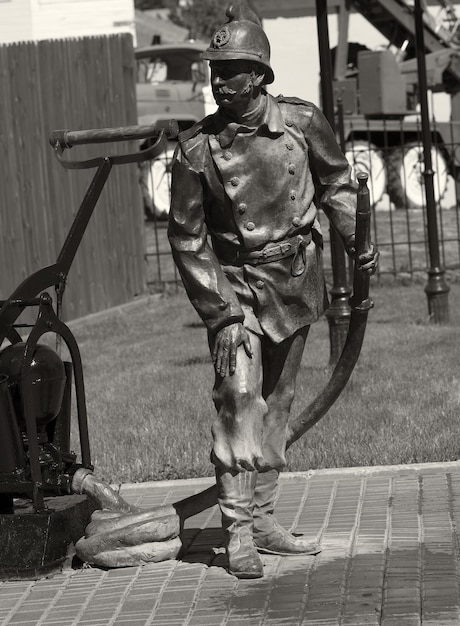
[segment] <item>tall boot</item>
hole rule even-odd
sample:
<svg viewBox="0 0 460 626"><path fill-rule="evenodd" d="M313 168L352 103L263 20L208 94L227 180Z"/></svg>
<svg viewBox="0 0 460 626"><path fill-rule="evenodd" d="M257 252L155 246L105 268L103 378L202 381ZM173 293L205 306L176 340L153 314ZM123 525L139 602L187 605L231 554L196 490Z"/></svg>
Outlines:
<svg viewBox="0 0 460 626"><path fill-rule="evenodd" d="M255 545L260 552L287 556L291 555L308 554L318 554L321 550L317 542L297 537L280 526L274 515L274 504L277 492L279 471L273 469L266 472L259 472L257 478L254 494L254 504L253 519L254 523L253 536Z"/></svg>
<svg viewBox="0 0 460 626"><path fill-rule="evenodd" d="M257 472L244 471L240 472L226 471L216 466L216 479L218 491L218 501L222 516L222 525L224 532L226 553L228 558L228 569L229 573L239 578L259 578L263 576L263 564L253 542L253 496Z"/></svg>

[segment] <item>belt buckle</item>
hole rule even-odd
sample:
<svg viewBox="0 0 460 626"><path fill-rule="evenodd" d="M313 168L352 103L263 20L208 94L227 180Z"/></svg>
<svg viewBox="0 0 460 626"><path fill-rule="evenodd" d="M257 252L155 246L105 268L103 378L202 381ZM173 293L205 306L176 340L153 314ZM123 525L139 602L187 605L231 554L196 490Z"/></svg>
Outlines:
<svg viewBox="0 0 460 626"><path fill-rule="evenodd" d="M262 251L261 254L263 261L266 261L270 259L270 258L279 254L279 250L280 246L274 246Z"/></svg>

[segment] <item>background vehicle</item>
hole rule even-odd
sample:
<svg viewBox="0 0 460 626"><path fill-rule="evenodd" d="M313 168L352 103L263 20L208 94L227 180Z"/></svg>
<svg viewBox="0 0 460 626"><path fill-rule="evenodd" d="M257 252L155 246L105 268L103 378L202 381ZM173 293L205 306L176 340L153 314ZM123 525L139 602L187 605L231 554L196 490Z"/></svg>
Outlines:
<svg viewBox="0 0 460 626"><path fill-rule="evenodd" d="M190 41L182 43L154 45L137 49L135 53L137 68L136 92L139 124L151 124L163 120L173 119L177 120L180 130L185 130L204 117L215 110L216 106L212 94L208 64L200 58L207 45L203 43ZM166 151L161 157L150 162L143 163L140 169L140 181L145 211L147 219L160 219L166 217L169 211L170 195L171 162L175 146L175 142L170 142Z"/></svg>
<svg viewBox="0 0 460 626"><path fill-rule="evenodd" d="M346 155L356 172L365 171L369 174L372 201L375 206L386 190L396 208L421 208L424 204L423 173L423 154L418 106L418 81L414 42L415 34L413 6L404 0L352 0L348 9L344 9L339 26L339 42L335 52L335 79L334 87L336 103L340 100L343 111L343 135ZM451 95L452 121L434 125L432 129L432 159L435 172L434 182L436 201L440 200L446 191L449 174L457 179L460 163L456 148L460 141L460 117L455 115L458 108L456 95L460 93L460 56L459 23L453 5L446 0L439 0L440 10L437 20L424 11L424 34L428 87L434 92L445 92ZM348 15L352 9L358 11L389 40L388 49L371 51L357 43L347 44Z"/></svg>

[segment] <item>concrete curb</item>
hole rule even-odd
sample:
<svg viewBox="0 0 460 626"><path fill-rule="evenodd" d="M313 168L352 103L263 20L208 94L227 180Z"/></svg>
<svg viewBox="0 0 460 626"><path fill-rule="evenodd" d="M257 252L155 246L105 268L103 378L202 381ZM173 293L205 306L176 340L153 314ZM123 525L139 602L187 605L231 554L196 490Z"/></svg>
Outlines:
<svg viewBox="0 0 460 626"><path fill-rule="evenodd" d="M282 472L279 479L286 480L292 480L302 478L306 480L316 476L321 476L338 475L343 476L350 475L354 476L369 475L385 472L420 471L446 469L460 469L460 459L459 461L437 462L410 464L388 465L363 466L340 468L326 468L292 472ZM214 477L199 477L201 478L180 479L176 479L157 481L148 481L140 483L127 483L112 485L113 488L128 489L131 491L153 488L166 488L187 486L194 485L206 487L214 484Z"/></svg>

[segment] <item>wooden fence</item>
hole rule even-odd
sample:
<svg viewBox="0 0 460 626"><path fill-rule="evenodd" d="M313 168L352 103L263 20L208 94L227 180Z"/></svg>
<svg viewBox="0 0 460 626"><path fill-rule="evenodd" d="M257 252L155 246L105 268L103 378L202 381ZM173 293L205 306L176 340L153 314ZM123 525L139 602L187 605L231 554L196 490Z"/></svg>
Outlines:
<svg viewBox="0 0 460 626"><path fill-rule="evenodd" d="M55 159L47 138L52 130L68 128L73 130L137 124L132 37L127 34L110 36L22 43L0 46L0 262L2 269L0 281L0 299L5 299L28 274L55 261L95 170L64 170ZM64 300L64 319L71 319L128 301L145 290L144 245L144 221L136 165L115 166L88 227L69 274ZM71 160L138 149L135 143L74 148L64 154Z"/></svg>

